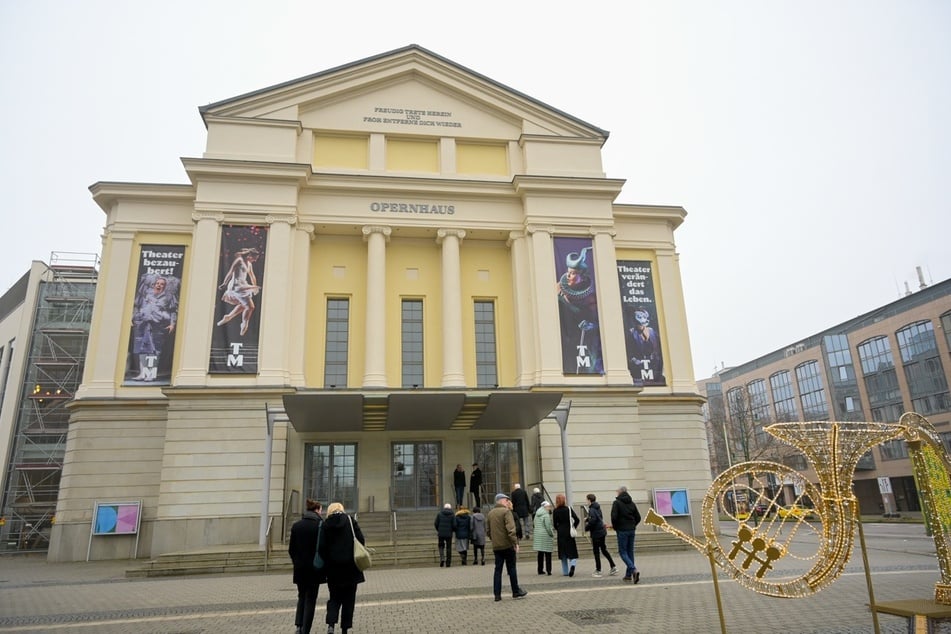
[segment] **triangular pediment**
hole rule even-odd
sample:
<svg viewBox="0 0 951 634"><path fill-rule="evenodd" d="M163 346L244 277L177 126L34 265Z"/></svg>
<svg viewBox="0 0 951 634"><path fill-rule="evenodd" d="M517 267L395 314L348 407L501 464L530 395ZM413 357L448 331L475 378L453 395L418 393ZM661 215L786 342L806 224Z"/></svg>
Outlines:
<svg viewBox="0 0 951 634"><path fill-rule="evenodd" d="M328 131L347 131L463 136L471 138L517 139L521 134L605 140L609 133L594 126L415 45L403 48L209 105L200 109L203 116L300 121L303 127Z"/></svg>

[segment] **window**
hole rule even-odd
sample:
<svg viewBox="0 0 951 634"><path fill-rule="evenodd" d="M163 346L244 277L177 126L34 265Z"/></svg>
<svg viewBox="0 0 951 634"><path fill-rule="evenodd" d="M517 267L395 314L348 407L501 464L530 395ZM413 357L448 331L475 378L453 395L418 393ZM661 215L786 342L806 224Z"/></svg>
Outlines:
<svg viewBox="0 0 951 634"><path fill-rule="evenodd" d="M769 419L769 402L766 391L765 380L760 379L750 382L747 386L747 391L750 402L750 408L753 420L759 422Z"/></svg>
<svg viewBox="0 0 951 634"><path fill-rule="evenodd" d="M805 420L826 420L828 416L828 407L819 369L818 361L809 361L796 367L796 373L803 413Z"/></svg>
<svg viewBox="0 0 951 634"><path fill-rule="evenodd" d="M847 336L842 334L824 336L822 341L828 373L830 380L830 391L833 402L833 414L836 420L862 420L863 416L857 380Z"/></svg>
<svg viewBox="0 0 951 634"><path fill-rule="evenodd" d="M415 388L424 386L423 343L423 300L402 300L402 329L401 338L402 372L402 388Z"/></svg>
<svg viewBox="0 0 951 634"><path fill-rule="evenodd" d="M892 460L908 458L907 444L904 440L898 439L900 440L892 440L881 444L880 449L883 460Z"/></svg>
<svg viewBox="0 0 951 634"><path fill-rule="evenodd" d="M769 376L770 384L777 421L793 421L799 419L795 398L789 372L787 371L782 371Z"/></svg>
<svg viewBox="0 0 951 634"><path fill-rule="evenodd" d="M865 341L857 347L871 410L872 420L880 422L895 421L899 419L903 409L903 404L889 341L886 336L880 336Z"/></svg>
<svg viewBox="0 0 951 634"><path fill-rule="evenodd" d="M942 329L944 333L946 341L948 347L951 348L951 311L942 315L940 319L941 321Z"/></svg>
<svg viewBox="0 0 951 634"><path fill-rule="evenodd" d="M904 373L912 401L912 409L923 415L933 414L951 409L948 387L931 321L921 321L907 326L896 332Z"/></svg>
<svg viewBox="0 0 951 634"><path fill-rule="evenodd" d="M357 447L356 443L327 443L325 444L306 444L305 449L304 482L304 497L318 500L326 507L331 502L340 501L348 512L357 511L357 490L356 459Z"/></svg>
<svg viewBox="0 0 951 634"><path fill-rule="evenodd" d="M475 301L474 307L475 313L475 334L476 354L477 386L481 388L491 388L498 387L495 316L494 301Z"/></svg>
<svg viewBox="0 0 951 634"><path fill-rule="evenodd" d="M347 387L348 379L349 310L349 299L328 298L327 303L327 319L325 357L324 388Z"/></svg>

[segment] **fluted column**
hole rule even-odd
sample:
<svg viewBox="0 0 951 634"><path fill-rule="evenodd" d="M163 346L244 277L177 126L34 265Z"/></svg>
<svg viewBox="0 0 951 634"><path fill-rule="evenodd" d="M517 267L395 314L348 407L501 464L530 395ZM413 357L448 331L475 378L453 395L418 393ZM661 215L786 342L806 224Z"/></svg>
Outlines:
<svg viewBox="0 0 951 634"><path fill-rule="evenodd" d="M265 385L289 385L289 337L292 330L287 324L293 321L291 302L293 245L291 239L292 227L297 221L295 214L269 214L264 218L268 226L267 259L263 285L259 350L258 381Z"/></svg>
<svg viewBox="0 0 951 634"><path fill-rule="evenodd" d="M557 281L551 227L540 225L528 225L527 231L531 238L531 258L534 280L534 289L535 347L537 354L536 383L543 384L564 383L562 363L560 326L556 292L555 287Z"/></svg>
<svg viewBox="0 0 951 634"><path fill-rule="evenodd" d="M627 366L625 342L623 328L618 328L615 324L623 324L622 306L617 271L614 238L616 232L612 229L600 228L592 228L597 293L599 306L600 333L602 348L603 365L608 384L613 385L619 384L628 385L632 384L632 378Z"/></svg>
<svg viewBox="0 0 951 634"><path fill-rule="evenodd" d="M386 319L385 309L386 305L386 244L391 233L390 226L363 226L362 232L367 243L367 292L366 309L365 358L363 384L363 388L384 388L388 386L385 363L386 343L385 339Z"/></svg>
<svg viewBox="0 0 951 634"><path fill-rule="evenodd" d="M188 254L190 262L188 283L183 285L185 297L181 303L188 307L186 320L180 320L182 341L179 368L173 385L184 386L206 385L207 379L211 336L214 317L215 299L218 295L216 275L219 252L219 229L225 215L215 212L194 212L192 217L196 224L193 236L192 247Z"/></svg>
<svg viewBox="0 0 951 634"><path fill-rule="evenodd" d="M463 343L460 249L460 243L467 233L463 230L438 229L437 234L437 243L442 245L442 342L443 354L442 387L465 387L465 381L463 363Z"/></svg>

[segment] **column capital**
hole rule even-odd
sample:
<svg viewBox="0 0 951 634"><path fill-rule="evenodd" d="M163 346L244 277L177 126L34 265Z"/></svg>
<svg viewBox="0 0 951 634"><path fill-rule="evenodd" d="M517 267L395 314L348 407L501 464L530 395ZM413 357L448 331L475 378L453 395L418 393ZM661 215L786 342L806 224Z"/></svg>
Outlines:
<svg viewBox="0 0 951 634"><path fill-rule="evenodd" d="M132 241L135 237L135 232L127 229L117 229L106 227L103 233L103 238L110 237L113 241L120 240L125 240Z"/></svg>
<svg viewBox="0 0 951 634"><path fill-rule="evenodd" d="M368 240L370 235L374 233L380 233L388 241L393 230L388 226L372 225L362 226L362 232L365 241Z"/></svg>
<svg viewBox="0 0 951 634"><path fill-rule="evenodd" d="M437 234L436 243L441 244L445 238L454 236L461 241L465 238L467 234L465 230L457 229L438 229Z"/></svg>
<svg viewBox="0 0 951 634"><path fill-rule="evenodd" d="M269 214L265 216L265 223L269 225L280 223L285 223L293 227L297 222L297 217L293 214Z"/></svg>
<svg viewBox="0 0 951 634"><path fill-rule="evenodd" d="M613 238L617 236L617 231L612 227L596 227L592 226L589 230L591 236L606 235Z"/></svg>
<svg viewBox="0 0 951 634"><path fill-rule="evenodd" d="M203 220L213 220L218 223L222 223L226 216L221 212L201 211L196 211L192 213L192 221L199 222Z"/></svg>
<svg viewBox="0 0 951 634"><path fill-rule="evenodd" d="M525 230L527 234L532 235L536 233L546 233L550 235L554 234L554 228L550 225L534 224L530 224L526 226Z"/></svg>
<svg viewBox="0 0 951 634"><path fill-rule="evenodd" d="M526 237L527 233L524 231L511 231L508 236L506 243L506 247L511 247L513 243L517 241Z"/></svg>
<svg viewBox="0 0 951 634"><path fill-rule="evenodd" d="M315 225L312 223L298 223L294 226L296 230L301 232L307 234L309 240L312 241L315 239Z"/></svg>

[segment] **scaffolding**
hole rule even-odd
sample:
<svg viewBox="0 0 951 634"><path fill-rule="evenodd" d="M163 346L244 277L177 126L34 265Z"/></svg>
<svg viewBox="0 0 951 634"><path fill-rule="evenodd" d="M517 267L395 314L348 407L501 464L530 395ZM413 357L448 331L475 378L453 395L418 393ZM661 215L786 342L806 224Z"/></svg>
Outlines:
<svg viewBox="0 0 951 634"><path fill-rule="evenodd" d="M47 272L39 282L31 335L15 421L8 472L2 475L6 480L0 515L5 520L0 527L0 551L47 551L58 496L67 436L69 415L67 406L81 383L100 259L94 254L53 252Z"/></svg>

